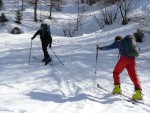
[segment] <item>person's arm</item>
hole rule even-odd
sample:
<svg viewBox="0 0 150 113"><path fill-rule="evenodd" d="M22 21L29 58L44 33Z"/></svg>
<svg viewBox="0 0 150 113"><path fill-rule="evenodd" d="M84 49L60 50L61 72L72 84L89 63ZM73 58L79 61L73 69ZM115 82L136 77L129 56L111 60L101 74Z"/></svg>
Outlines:
<svg viewBox="0 0 150 113"><path fill-rule="evenodd" d="M38 30L31 39L33 40L36 36L40 34L40 32L42 31Z"/></svg>
<svg viewBox="0 0 150 113"><path fill-rule="evenodd" d="M50 34L50 38L49 36L50 40L50 42L49 46L51 49L52 42L52 38Z"/></svg>
<svg viewBox="0 0 150 113"><path fill-rule="evenodd" d="M116 41L110 45L101 47L98 47L99 50L109 50L118 48L119 43L120 42Z"/></svg>

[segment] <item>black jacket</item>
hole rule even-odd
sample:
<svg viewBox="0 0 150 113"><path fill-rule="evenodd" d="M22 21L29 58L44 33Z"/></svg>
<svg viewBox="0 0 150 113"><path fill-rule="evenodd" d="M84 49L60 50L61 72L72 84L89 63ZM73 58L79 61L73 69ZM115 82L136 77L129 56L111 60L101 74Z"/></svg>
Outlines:
<svg viewBox="0 0 150 113"><path fill-rule="evenodd" d="M46 33L41 30L39 30L34 34L33 39L38 35L40 35L40 40L41 38L42 43L50 43L51 46L52 42L52 38L50 34Z"/></svg>

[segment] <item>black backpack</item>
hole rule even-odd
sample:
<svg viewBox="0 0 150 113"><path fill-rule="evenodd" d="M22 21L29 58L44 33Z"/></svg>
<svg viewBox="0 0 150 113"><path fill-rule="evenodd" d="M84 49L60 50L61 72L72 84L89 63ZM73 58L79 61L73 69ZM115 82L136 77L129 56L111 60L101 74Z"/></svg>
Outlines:
<svg viewBox="0 0 150 113"><path fill-rule="evenodd" d="M125 52L127 56L136 57L140 56L139 55L139 49L136 42L134 37L132 35L128 35L126 36L125 36L123 40L122 40L124 48L125 48Z"/></svg>
<svg viewBox="0 0 150 113"><path fill-rule="evenodd" d="M52 36L50 34L50 26L46 24L41 24L41 28L42 32L44 32L48 37Z"/></svg>

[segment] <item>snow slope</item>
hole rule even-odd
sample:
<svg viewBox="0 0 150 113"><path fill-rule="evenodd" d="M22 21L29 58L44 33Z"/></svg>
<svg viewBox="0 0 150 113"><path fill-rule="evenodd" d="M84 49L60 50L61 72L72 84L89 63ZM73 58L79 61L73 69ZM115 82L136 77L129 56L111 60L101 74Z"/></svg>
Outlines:
<svg viewBox="0 0 150 113"><path fill-rule="evenodd" d="M73 38L57 35L62 33L60 31L61 29L62 21L66 22L65 20L71 16L65 16L71 13L56 13L55 16L61 16L63 19L55 23L51 22L51 25L53 41L52 49L64 64L64 66L59 62L51 50L49 48L49 52L53 59L53 63L52 66L48 65L46 66L41 63L35 62L31 55L30 64L29 61L29 54L31 46L31 38L36 31L40 25L40 23L35 23L30 20L32 16L32 9L27 9L24 13L25 18L22 23L22 25L17 25L12 23L13 19L8 22L4 27L0 27L0 113L93 113L113 113L111 112L120 113L150 113L150 107L144 105L138 104L133 104L129 102L123 100L121 97L110 94L102 90L95 88L94 84L99 83L102 87L107 88L110 92L113 88L113 83L112 72L115 65L118 60L117 56L118 52L117 50L107 51L99 51L98 63L96 67L95 59L96 55L95 45L100 44L101 46L109 44L113 42L115 36L118 35L124 36L128 34L132 34L136 29L136 23L131 23L130 25L122 26L118 23L116 23L111 26L107 26L102 30L98 30L98 29L93 32L77 34L81 36L71 37ZM150 51L150 39L147 34L143 43L139 44L141 49L140 53L141 55L137 59L137 66L140 79L142 84L144 97L144 101L150 104L150 98L149 94L150 90L150 80L149 76L150 58L149 59ZM131 97L134 91L134 88L128 76L126 71L124 71L121 76L123 94ZM39 38L38 37L33 40L32 45L32 49L31 54L42 60L43 55ZM13 35L9 33L12 26L19 26L25 33L18 35ZM86 19L84 23L86 27L81 30L85 31L90 26L93 30L97 28L90 19ZM13 16L13 14L6 15L11 19ZM95 66L97 70L97 74L95 74ZM69 6L67 11L69 10Z"/></svg>

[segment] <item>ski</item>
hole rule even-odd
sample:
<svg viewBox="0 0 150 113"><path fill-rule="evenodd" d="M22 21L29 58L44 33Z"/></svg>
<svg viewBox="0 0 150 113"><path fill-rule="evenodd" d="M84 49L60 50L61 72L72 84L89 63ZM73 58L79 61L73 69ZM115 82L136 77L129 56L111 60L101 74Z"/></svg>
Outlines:
<svg viewBox="0 0 150 113"><path fill-rule="evenodd" d="M150 107L150 104L146 103L142 100L135 100L123 94L119 95L123 98L122 99L128 102L131 102L133 104L139 104L137 103L145 105L149 107ZM99 84L97 84L97 88L101 89L109 93L111 93L111 92L103 87Z"/></svg>
<svg viewBox="0 0 150 113"><path fill-rule="evenodd" d="M41 60L33 55L34 56L32 56L35 62L39 63L43 63ZM48 63L51 67L52 65L52 61Z"/></svg>
<svg viewBox="0 0 150 113"><path fill-rule="evenodd" d="M134 104L138 103L141 104L145 105L146 103L142 100L136 100L129 97L123 94L120 96L123 96L125 98L123 99Z"/></svg>
<svg viewBox="0 0 150 113"><path fill-rule="evenodd" d="M36 57L34 56L32 56L33 60L38 63L42 63L42 61Z"/></svg>

